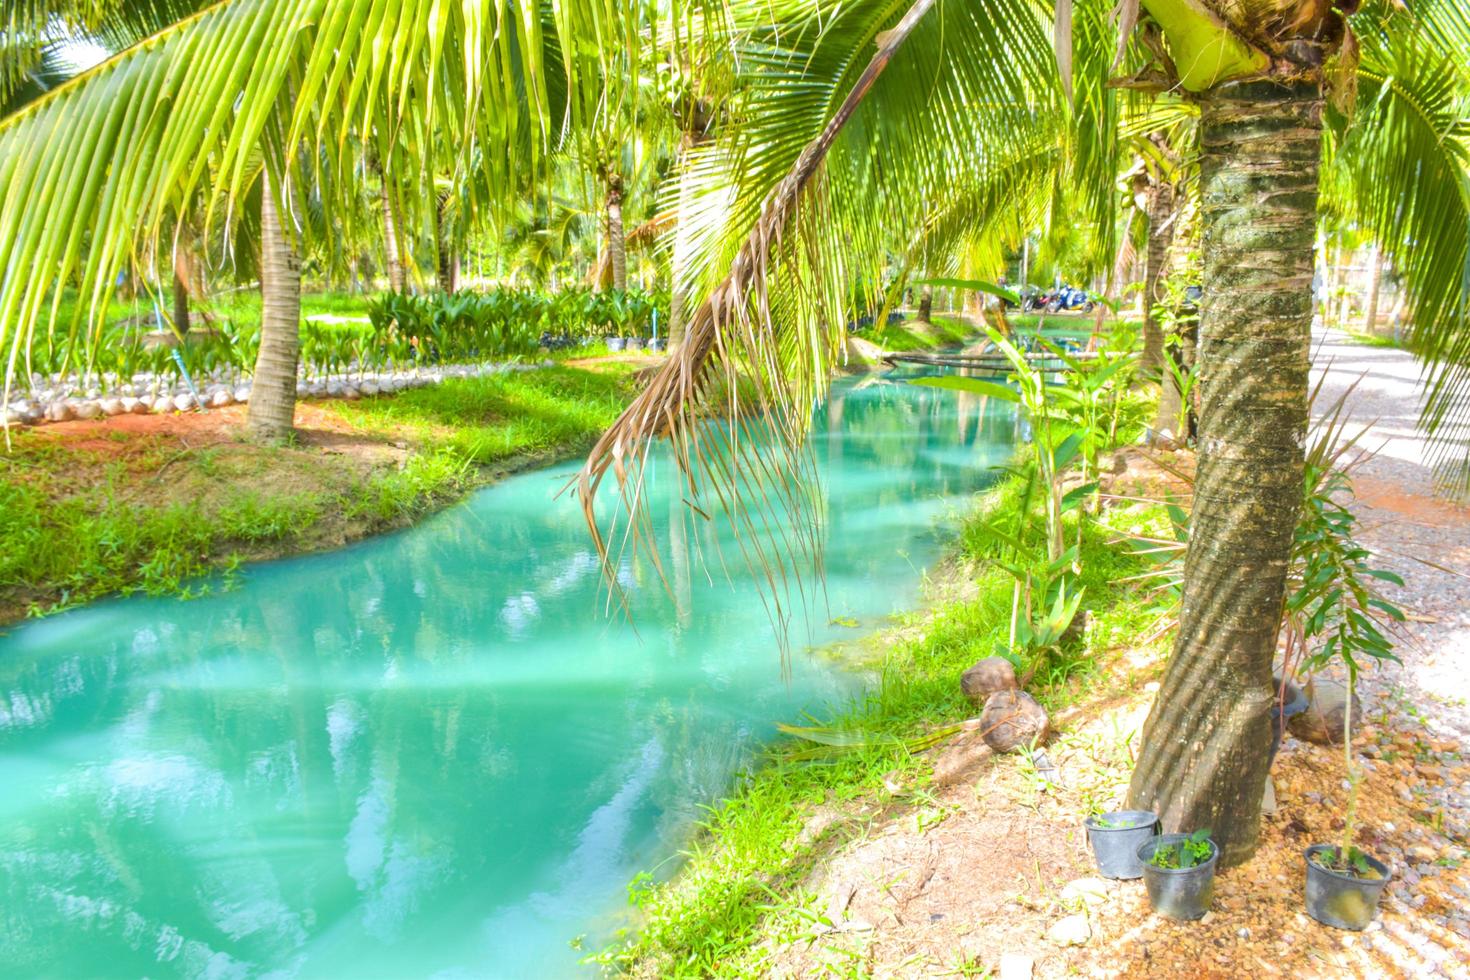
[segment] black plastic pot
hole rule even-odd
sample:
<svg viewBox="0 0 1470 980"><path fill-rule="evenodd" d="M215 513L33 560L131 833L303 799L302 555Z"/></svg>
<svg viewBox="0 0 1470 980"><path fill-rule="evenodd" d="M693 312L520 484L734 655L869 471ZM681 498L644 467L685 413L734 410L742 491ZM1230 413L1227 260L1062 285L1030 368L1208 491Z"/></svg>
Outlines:
<svg viewBox="0 0 1470 980"><path fill-rule="evenodd" d="M1317 921L1336 928L1356 931L1364 929L1374 918L1379 900L1390 876L1388 866L1368 855L1363 855L1368 865L1380 875L1377 879L1357 877L1329 870L1316 863L1314 857L1321 854L1337 855L1337 846L1319 843L1306 849L1304 856L1306 862L1305 893L1306 910Z"/></svg>
<svg viewBox="0 0 1470 980"><path fill-rule="evenodd" d="M1144 873L1138 858L1138 848L1158 834L1158 817L1152 812L1126 810L1088 817L1085 823L1089 842L1099 870L1103 876L1115 879L1136 879Z"/></svg>
<svg viewBox="0 0 1470 980"><path fill-rule="evenodd" d="M619 337L608 337L606 340L606 345L609 351L618 352L624 349L626 342L625 338Z"/></svg>
<svg viewBox="0 0 1470 980"><path fill-rule="evenodd" d="M626 338L626 347L630 350L640 350L644 348L645 344L644 338L640 336Z"/></svg>
<svg viewBox="0 0 1470 980"><path fill-rule="evenodd" d="M1210 857L1203 863L1189 868L1179 869L1160 868L1149 863L1158 849L1188 840L1189 834L1164 834L1153 838L1139 847L1137 853L1151 905L1157 913L1180 920L1195 920L1204 916L1212 902L1215 874L1219 851L1214 841L1208 841L1211 851Z"/></svg>

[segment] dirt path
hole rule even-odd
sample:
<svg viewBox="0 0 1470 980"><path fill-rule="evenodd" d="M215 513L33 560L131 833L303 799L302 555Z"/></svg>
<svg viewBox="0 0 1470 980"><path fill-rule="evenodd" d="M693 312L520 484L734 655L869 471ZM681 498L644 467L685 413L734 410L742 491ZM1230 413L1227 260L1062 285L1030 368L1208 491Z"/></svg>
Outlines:
<svg viewBox="0 0 1470 980"><path fill-rule="evenodd" d="M1383 701L1400 701L1402 709L1418 711L1431 734L1470 749L1470 575L1470 509L1435 496L1425 437L1416 428L1422 389L1420 367L1408 351L1359 345L1338 332L1327 332L1316 340L1314 380L1325 374L1317 408L1326 409L1351 388L1346 405L1357 428L1371 426L1359 444L1374 455L1355 472L1356 502L1352 508L1360 519L1364 542L1380 555L1382 564L1404 577L1407 587L1385 589L1412 618L1397 649L1404 662L1367 677L1367 692Z"/></svg>

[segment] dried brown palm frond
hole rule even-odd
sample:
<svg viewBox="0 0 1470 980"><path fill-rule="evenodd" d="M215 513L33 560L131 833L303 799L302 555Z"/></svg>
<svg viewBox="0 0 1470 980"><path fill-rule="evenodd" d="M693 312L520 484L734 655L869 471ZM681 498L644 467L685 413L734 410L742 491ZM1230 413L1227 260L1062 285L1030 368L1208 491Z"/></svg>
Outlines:
<svg viewBox="0 0 1470 980"><path fill-rule="evenodd" d="M692 497L711 492L731 519L744 559L763 574L769 588L762 591L779 626L790 618L783 601L791 581L785 556L819 558L810 515L816 478L803 448L812 404L834 352L825 338L796 338L772 328L773 307L770 284L778 268L824 260L810 252L818 238L794 234L799 222L821 220L823 196L822 165L836 138L913 29L933 5L933 0L917 0L895 27L881 36L881 45L818 137L804 148L787 175L766 198L758 220L740 248L724 280L717 285L690 318L684 343L594 447L574 483L612 589L617 590L610 543L621 538L619 548L643 545L662 575L645 505L643 473L652 443L665 436ZM603 533L593 504L607 474L613 474L626 522ZM816 371L791 372L791 359L811 356L819 362Z"/></svg>

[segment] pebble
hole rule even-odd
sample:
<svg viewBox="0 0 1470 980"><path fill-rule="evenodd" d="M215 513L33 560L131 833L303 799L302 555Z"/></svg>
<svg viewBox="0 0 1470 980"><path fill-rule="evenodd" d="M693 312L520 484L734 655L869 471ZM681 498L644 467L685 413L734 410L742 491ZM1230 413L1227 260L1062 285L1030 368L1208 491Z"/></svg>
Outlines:
<svg viewBox="0 0 1470 980"><path fill-rule="evenodd" d="M1061 901L1070 903L1080 901L1090 906L1104 903L1107 899L1110 889L1108 883L1098 878L1081 878L1073 881L1064 886L1060 893Z"/></svg>
<svg viewBox="0 0 1470 980"><path fill-rule="evenodd" d="M201 392L198 401L173 375L135 374L129 381L107 372L101 376L103 384L85 383L77 376L30 377L30 397L0 407L0 420L15 424L33 424L132 413L187 411L201 403L210 409L249 402L251 382L239 380L235 372L220 370L193 378ZM439 383L447 378L489 376L554 366L554 360L544 360L538 363L491 363L418 368L403 372L368 372L324 378L301 378L296 385L299 398L322 397L356 398L383 395Z"/></svg>
<svg viewBox="0 0 1470 980"><path fill-rule="evenodd" d="M1047 938L1056 944L1064 947L1085 945L1091 939L1091 929L1085 914L1078 913L1064 917L1053 924L1047 931Z"/></svg>
<svg viewBox="0 0 1470 980"><path fill-rule="evenodd" d="M999 980L1031 980L1034 970L1034 959L1027 955L1016 953L1005 953L1000 956L998 975Z"/></svg>

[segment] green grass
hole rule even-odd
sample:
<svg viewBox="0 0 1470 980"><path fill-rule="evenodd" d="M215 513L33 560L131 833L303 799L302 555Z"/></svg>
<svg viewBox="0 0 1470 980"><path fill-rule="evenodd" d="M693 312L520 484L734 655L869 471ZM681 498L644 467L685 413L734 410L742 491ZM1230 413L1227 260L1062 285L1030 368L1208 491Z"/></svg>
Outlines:
<svg viewBox="0 0 1470 980"><path fill-rule="evenodd" d="M369 467L306 447L263 447L241 441L192 448L171 438L110 433L104 448L70 448L27 432L17 433L15 449L0 461L0 622L24 614L45 614L112 593L197 594L216 585L206 579L211 573L232 571L242 559L330 546L406 522L494 476L518 459L544 459L582 449L610 424L632 395L629 368L609 365L607 372L561 367L480 378L456 379L382 399L328 403L327 408L348 419L368 442L410 442L413 450L401 467Z"/></svg>
<svg viewBox="0 0 1470 980"><path fill-rule="evenodd" d="M1413 352L1413 348L1406 337L1397 338L1391 335L1382 335L1366 333L1350 328L1339 328L1349 335L1355 343L1370 347L1398 349Z"/></svg>
<svg viewBox="0 0 1470 980"><path fill-rule="evenodd" d="M1008 638L1013 580L993 566L979 574L977 598L942 607L918 637L898 644L887 652L879 683L868 698L837 711L828 724L859 736L860 747L813 763L810 743L788 740L771 749L763 765L746 775L731 796L710 811L686 864L673 880L661 883L652 875L639 876L629 893L644 915L640 932L599 956L606 965L664 976L749 976L764 973L762 940L789 941L810 934L821 904L801 884L826 850L867 829L862 819L841 821L813 840L798 842L807 820L819 806L881 796L884 776L893 773L922 800L931 764L904 744L925 733L975 714L959 690L958 677L975 660L995 654ZM1043 660L1029 689L1052 712L1076 700L1097 682L1094 674L1107 651L1144 635L1159 613L1139 591L1119 580L1140 571L1139 559L1113 543L1116 531L1092 522L1083 535L1083 580L1092 617L1083 640ZM987 494L962 528L959 549L966 557L985 558L987 538L977 530L980 522L1013 519L1020 499L1014 482ZM1162 527L1162 508L1142 506L1106 514L1104 521L1131 526Z"/></svg>
<svg viewBox="0 0 1470 980"><path fill-rule="evenodd" d="M222 484L218 498L210 501L174 501L155 506L139 503L124 489L129 479L120 467L110 467L104 481L60 498L41 480L15 480L10 473L0 479L0 596L11 590L33 594L31 613L51 612L113 592L199 594L205 587L193 581L212 571L234 569L240 549L264 542L286 539L319 520L327 501L312 493L270 497L237 482Z"/></svg>
<svg viewBox="0 0 1470 980"><path fill-rule="evenodd" d="M260 325L260 293L256 289L222 290L204 303L195 303L192 307L196 314L195 326L202 325L202 313L206 310L213 316L240 324ZM320 314L344 316L366 316L369 295L326 290L302 292L302 316L307 317ZM141 289L135 296L126 298L114 295L105 312L105 324L113 324L135 317L152 318L154 313L154 297ZM67 326L78 308L79 298L74 288L63 291L58 309L58 323ZM156 295L164 318L172 317L172 294L170 288L165 288Z"/></svg>
<svg viewBox="0 0 1470 980"><path fill-rule="evenodd" d="M319 315L366 318L370 295L325 290L317 292L302 292L301 317L308 318ZM261 315L261 296L257 290L249 289L223 293L213 298L208 307L212 314L237 326L259 327Z"/></svg>
<svg viewBox="0 0 1470 980"><path fill-rule="evenodd" d="M490 465L516 457L562 452L587 445L613 422L631 397L631 367L611 364L596 372L561 366L525 372L510 372L483 378L459 379L435 386L410 390L393 398L335 403L332 409L364 430L391 428L411 435L421 444L469 464Z"/></svg>
<svg viewBox="0 0 1470 980"><path fill-rule="evenodd" d="M912 318L897 323L873 327L855 334L863 339L878 344L887 350L897 352L922 351L961 345L977 336L979 332L975 327L957 318L935 315L927 328Z"/></svg>

